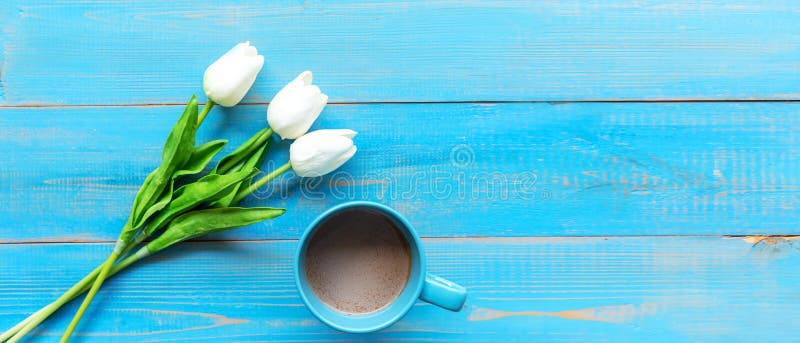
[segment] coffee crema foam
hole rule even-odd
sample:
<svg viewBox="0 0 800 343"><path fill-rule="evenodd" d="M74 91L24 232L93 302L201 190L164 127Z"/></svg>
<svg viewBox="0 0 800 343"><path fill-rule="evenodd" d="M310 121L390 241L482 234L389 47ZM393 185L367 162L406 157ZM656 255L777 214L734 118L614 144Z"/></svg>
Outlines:
<svg viewBox="0 0 800 343"><path fill-rule="evenodd" d="M366 314L380 310L392 302L401 294L409 279L411 267L411 257L409 245L404 235L396 225L383 214L363 209L350 209L334 215L319 225L311 239L305 253L305 276L316 296L332 309L349 314Z"/></svg>

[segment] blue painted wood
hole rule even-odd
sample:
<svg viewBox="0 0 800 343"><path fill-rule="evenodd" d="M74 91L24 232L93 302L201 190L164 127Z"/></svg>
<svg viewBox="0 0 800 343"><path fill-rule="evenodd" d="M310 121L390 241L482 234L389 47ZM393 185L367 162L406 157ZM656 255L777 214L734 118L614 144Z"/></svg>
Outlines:
<svg viewBox="0 0 800 343"><path fill-rule="evenodd" d="M511 342L553 341L558 342L667 342L794 341L800 332L795 323L800 311L797 305L800 255L796 241L773 238L758 242L758 238L674 237L637 237L628 238L534 238L444 239L424 240L431 271L465 285L470 293L464 310L456 314L420 302L403 320L383 332L367 335L343 335L326 328L303 307L293 283L291 261L296 241L191 243L164 253L108 282L76 332L76 342L237 341L303 341L326 342L386 341L425 342L483 342L501 340ZM99 262L111 248L111 244L0 244L0 328L6 328L54 297ZM34 333L50 341L63 330L76 306L70 306Z"/></svg>
<svg viewBox="0 0 800 343"><path fill-rule="evenodd" d="M77 341L452 341L456 342L625 341L794 341L798 335L798 249L796 237L720 237L726 234L798 234L798 103L478 103L345 105L328 107L317 127L354 127L360 152L340 174L302 184L288 176L278 188L247 203L289 207L289 215L276 220L176 248L110 281L81 325ZM128 211L135 189L157 162L161 142L181 108L151 104L178 104L200 89L202 69L236 41L250 39L267 57L266 65L246 103L256 104L213 114L199 136L203 139L230 138L235 144L262 127L266 101L296 73L309 68L333 102L433 102L500 101L800 99L797 72L800 5L795 1L716 0L674 3L610 0L527 2L375 2L339 0L320 3L252 0L212 1L62 2L9 0L0 5L0 108L0 206L0 329L4 329L53 298L105 257ZM465 309L457 315L420 303L402 322L380 333L357 336L337 334L318 322L303 308L293 287L290 268L295 238L314 216L335 203L353 199L378 200L402 211L429 238L424 241L433 271L465 285L472 292ZM59 335L75 306L71 306L35 334L49 341ZM286 143L270 156L283 161ZM529 237L579 235L614 237Z"/></svg>
<svg viewBox="0 0 800 343"><path fill-rule="evenodd" d="M385 203L406 214L423 236L506 236L696 234L797 234L800 181L799 141L800 107L797 103L637 104L483 104L353 105L328 107L315 127L321 128L351 128L361 132L355 139L360 152L338 172L328 177L303 181L289 175L247 204L287 207L290 213L279 219L218 237L232 239L296 238L314 217L332 205L349 200L367 199ZM0 160L5 161L0 176L0 239L7 241L49 240L56 241L113 240L127 216L133 196L147 173L158 164L160 145L182 107L21 108L0 110ZM201 140L230 138L235 146L264 125L265 105L212 112L200 134ZM278 144L263 169L270 170L287 160L287 143Z"/></svg>
<svg viewBox="0 0 800 343"><path fill-rule="evenodd" d="M797 62L800 58L797 34L800 30L800 3L794 0L721 0L674 2L615 0L560 1L498 1L467 3L460 1L381 2L344 0L315 2L235 0L229 1L114 1L66 2L9 0L0 13L1 104L86 104L181 103L191 92L199 92L203 69L217 56L238 41L250 40L266 55L266 65L247 102L267 102L280 87L306 68L315 71L317 81L335 102L396 101L668 99L800 99Z"/></svg>

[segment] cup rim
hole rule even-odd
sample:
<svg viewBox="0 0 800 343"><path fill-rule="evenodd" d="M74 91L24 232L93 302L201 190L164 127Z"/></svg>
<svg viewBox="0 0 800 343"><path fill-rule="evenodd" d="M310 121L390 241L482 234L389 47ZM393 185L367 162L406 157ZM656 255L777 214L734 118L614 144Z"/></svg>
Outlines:
<svg viewBox="0 0 800 343"><path fill-rule="evenodd" d="M419 298L425 281L426 269L425 256L423 252L420 239L413 227L401 214L386 205L369 201L350 201L332 207L316 217L306 228L298 242L294 258L294 271L295 285L307 309L318 319L327 325L340 331L351 333L364 333L377 331L385 328L393 324L407 314ZM370 326L355 328L331 321L320 313L309 301L308 297L317 297L312 294L307 294L302 285L300 275L303 269L300 264L301 256L307 245L309 237L316 227L323 221L332 215L346 209L355 207L363 207L378 210L392 217L402 225L402 229L407 232L410 240L416 245L419 262L419 276L416 283L412 284L410 280L405 287L413 287L411 301L403 304L401 310L396 312L390 319L378 324ZM358 320L357 317L350 317L350 320Z"/></svg>

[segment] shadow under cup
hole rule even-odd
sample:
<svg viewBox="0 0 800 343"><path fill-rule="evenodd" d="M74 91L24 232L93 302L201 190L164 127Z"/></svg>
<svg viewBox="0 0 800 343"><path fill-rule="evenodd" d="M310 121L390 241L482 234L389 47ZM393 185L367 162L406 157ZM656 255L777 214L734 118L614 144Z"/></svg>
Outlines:
<svg viewBox="0 0 800 343"><path fill-rule="evenodd" d="M304 301L312 313L321 320L332 327L345 332L358 333L377 331L391 325L407 313L420 296L425 282L425 263L419 239L408 222L393 210L382 205L370 203L349 203L333 208L316 219L308 228L301 239L301 244L297 252L295 267L295 275L298 288ZM306 277L305 269L306 263L306 254L309 244L320 229L325 229L327 220L342 215L347 215L349 220L358 220L361 214L373 217L377 214L390 221L403 236L408 244L410 259L409 277L404 288L392 302L377 311L361 314L356 314L341 312L330 307L321 300L313 290Z"/></svg>

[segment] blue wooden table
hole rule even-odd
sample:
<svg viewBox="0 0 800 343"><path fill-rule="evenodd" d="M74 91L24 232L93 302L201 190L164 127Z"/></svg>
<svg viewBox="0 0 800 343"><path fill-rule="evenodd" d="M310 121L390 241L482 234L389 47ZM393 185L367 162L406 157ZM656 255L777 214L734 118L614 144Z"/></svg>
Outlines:
<svg viewBox="0 0 800 343"><path fill-rule="evenodd" d="M234 146L265 125L266 104L282 85L307 68L332 101L315 127L356 129L359 152L339 173L309 183L288 175L273 189L248 200L248 204L287 207L288 214L275 220L193 242L160 254L108 281L78 328L75 342L364 341L476 342L795 341L800 338L800 242L800 125L800 3L794 0L612 1L381 2L348 0L321 2L271 1L6 1L0 8L0 329L5 329L48 302L104 259L127 215L137 187L158 162L160 145L190 94L200 94L203 68L234 44L248 39L267 57L265 66L243 105L231 110L214 110L199 134L199 141L226 137ZM332 205L357 198L382 202L405 214L421 233L432 271L467 286L470 294L463 311L454 314L420 302L402 321L384 331L367 335L340 334L319 323L301 304L290 269L297 238L313 217ZM61 334L76 307L74 303L34 332L36 340L51 341ZM276 161L286 160L286 143L279 144L270 155Z"/></svg>

